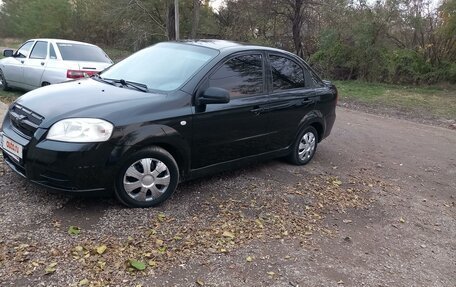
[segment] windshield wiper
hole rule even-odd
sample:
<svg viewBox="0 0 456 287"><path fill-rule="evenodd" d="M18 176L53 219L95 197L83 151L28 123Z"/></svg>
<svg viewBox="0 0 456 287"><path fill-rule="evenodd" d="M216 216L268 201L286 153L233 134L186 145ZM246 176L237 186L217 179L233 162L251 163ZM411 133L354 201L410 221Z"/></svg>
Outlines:
<svg viewBox="0 0 456 287"><path fill-rule="evenodd" d="M149 90L147 86L147 85L139 83L128 81L127 81L123 79L114 79L104 78L99 75L100 74L95 74L91 76L91 77L95 79L111 85L121 84L123 86L131 87L143 92L148 92Z"/></svg>
<svg viewBox="0 0 456 287"><path fill-rule="evenodd" d="M95 74L94 74L90 77L92 78L99 81L112 85L116 86L115 85L115 83L114 82L103 78L97 73Z"/></svg>
<svg viewBox="0 0 456 287"><path fill-rule="evenodd" d="M131 81L127 81L123 79L115 79L101 78L106 81L110 81L113 83L118 83L122 85L123 86L131 87L143 92L148 92L148 88L147 85L140 83L133 82Z"/></svg>

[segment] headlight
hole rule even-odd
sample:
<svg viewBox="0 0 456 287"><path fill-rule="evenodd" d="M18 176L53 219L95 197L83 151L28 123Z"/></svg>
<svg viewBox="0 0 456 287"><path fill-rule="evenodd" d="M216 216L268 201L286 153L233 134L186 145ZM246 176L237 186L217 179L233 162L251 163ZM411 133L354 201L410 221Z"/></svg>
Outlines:
<svg viewBox="0 0 456 287"><path fill-rule="evenodd" d="M50 129L47 135L47 139L52 140L68 142L103 142L108 140L112 134L113 128L112 124L104 120L92 118L71 118L62 120L54 124Z"/></svg>

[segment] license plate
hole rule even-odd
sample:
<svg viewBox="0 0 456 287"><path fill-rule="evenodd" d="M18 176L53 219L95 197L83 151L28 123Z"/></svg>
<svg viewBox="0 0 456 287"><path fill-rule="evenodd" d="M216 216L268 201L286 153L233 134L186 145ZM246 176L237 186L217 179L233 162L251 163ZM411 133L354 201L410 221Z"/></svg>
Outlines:
<svg viewBox="0 0 456 287"><path fill-rule="evenodd" d="M23 148L21 145L10 139L4 135L3 134L2 141L2 147L5 151L11 155L18 161L21 159L22 159Z"/></svg>

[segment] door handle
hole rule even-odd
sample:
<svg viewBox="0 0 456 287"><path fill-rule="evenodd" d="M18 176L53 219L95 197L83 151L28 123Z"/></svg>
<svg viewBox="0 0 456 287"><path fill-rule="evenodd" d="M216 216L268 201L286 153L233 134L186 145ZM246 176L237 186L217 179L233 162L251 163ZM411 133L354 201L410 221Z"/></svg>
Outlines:
<svg viewBox="0 0 456 287"><path fill-rule="evenodd" d="M257 115L261 114L264 110L265 109L258 106L255 106L254 108L250 110L250 111L256 115Z"/></svg>
<svg viewBox="0 0 456 287"><path fill-rule="evenodd" d="M45 62L41 62L41 65L44 66Z"/></svg>
<svg viewBox="0 0 456 287"><path fill-rule="evenodd" d="M24 60L21 60L21 63L24 64Z"/></svg>
<svg viewBox="0 0 456 287"><path fill-rule="evenodd" d="M314 103L314 100L312 99L305 99L300 102L303 104L310 104Z"/></svg>

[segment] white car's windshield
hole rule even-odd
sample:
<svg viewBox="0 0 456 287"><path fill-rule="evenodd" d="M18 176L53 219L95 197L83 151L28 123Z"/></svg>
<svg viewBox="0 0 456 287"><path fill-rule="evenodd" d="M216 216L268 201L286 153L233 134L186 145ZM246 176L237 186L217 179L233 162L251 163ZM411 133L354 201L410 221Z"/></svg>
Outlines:
<svg viewBox="0 0 456 287"><path fill-rule="evenodd" d="M171 91L177 89L182 85L201 68L217 55L218 51L213 49L176 43L161 43L139 51L100 74L103 78L129 81L146 85L150 90Z"/></svg>

